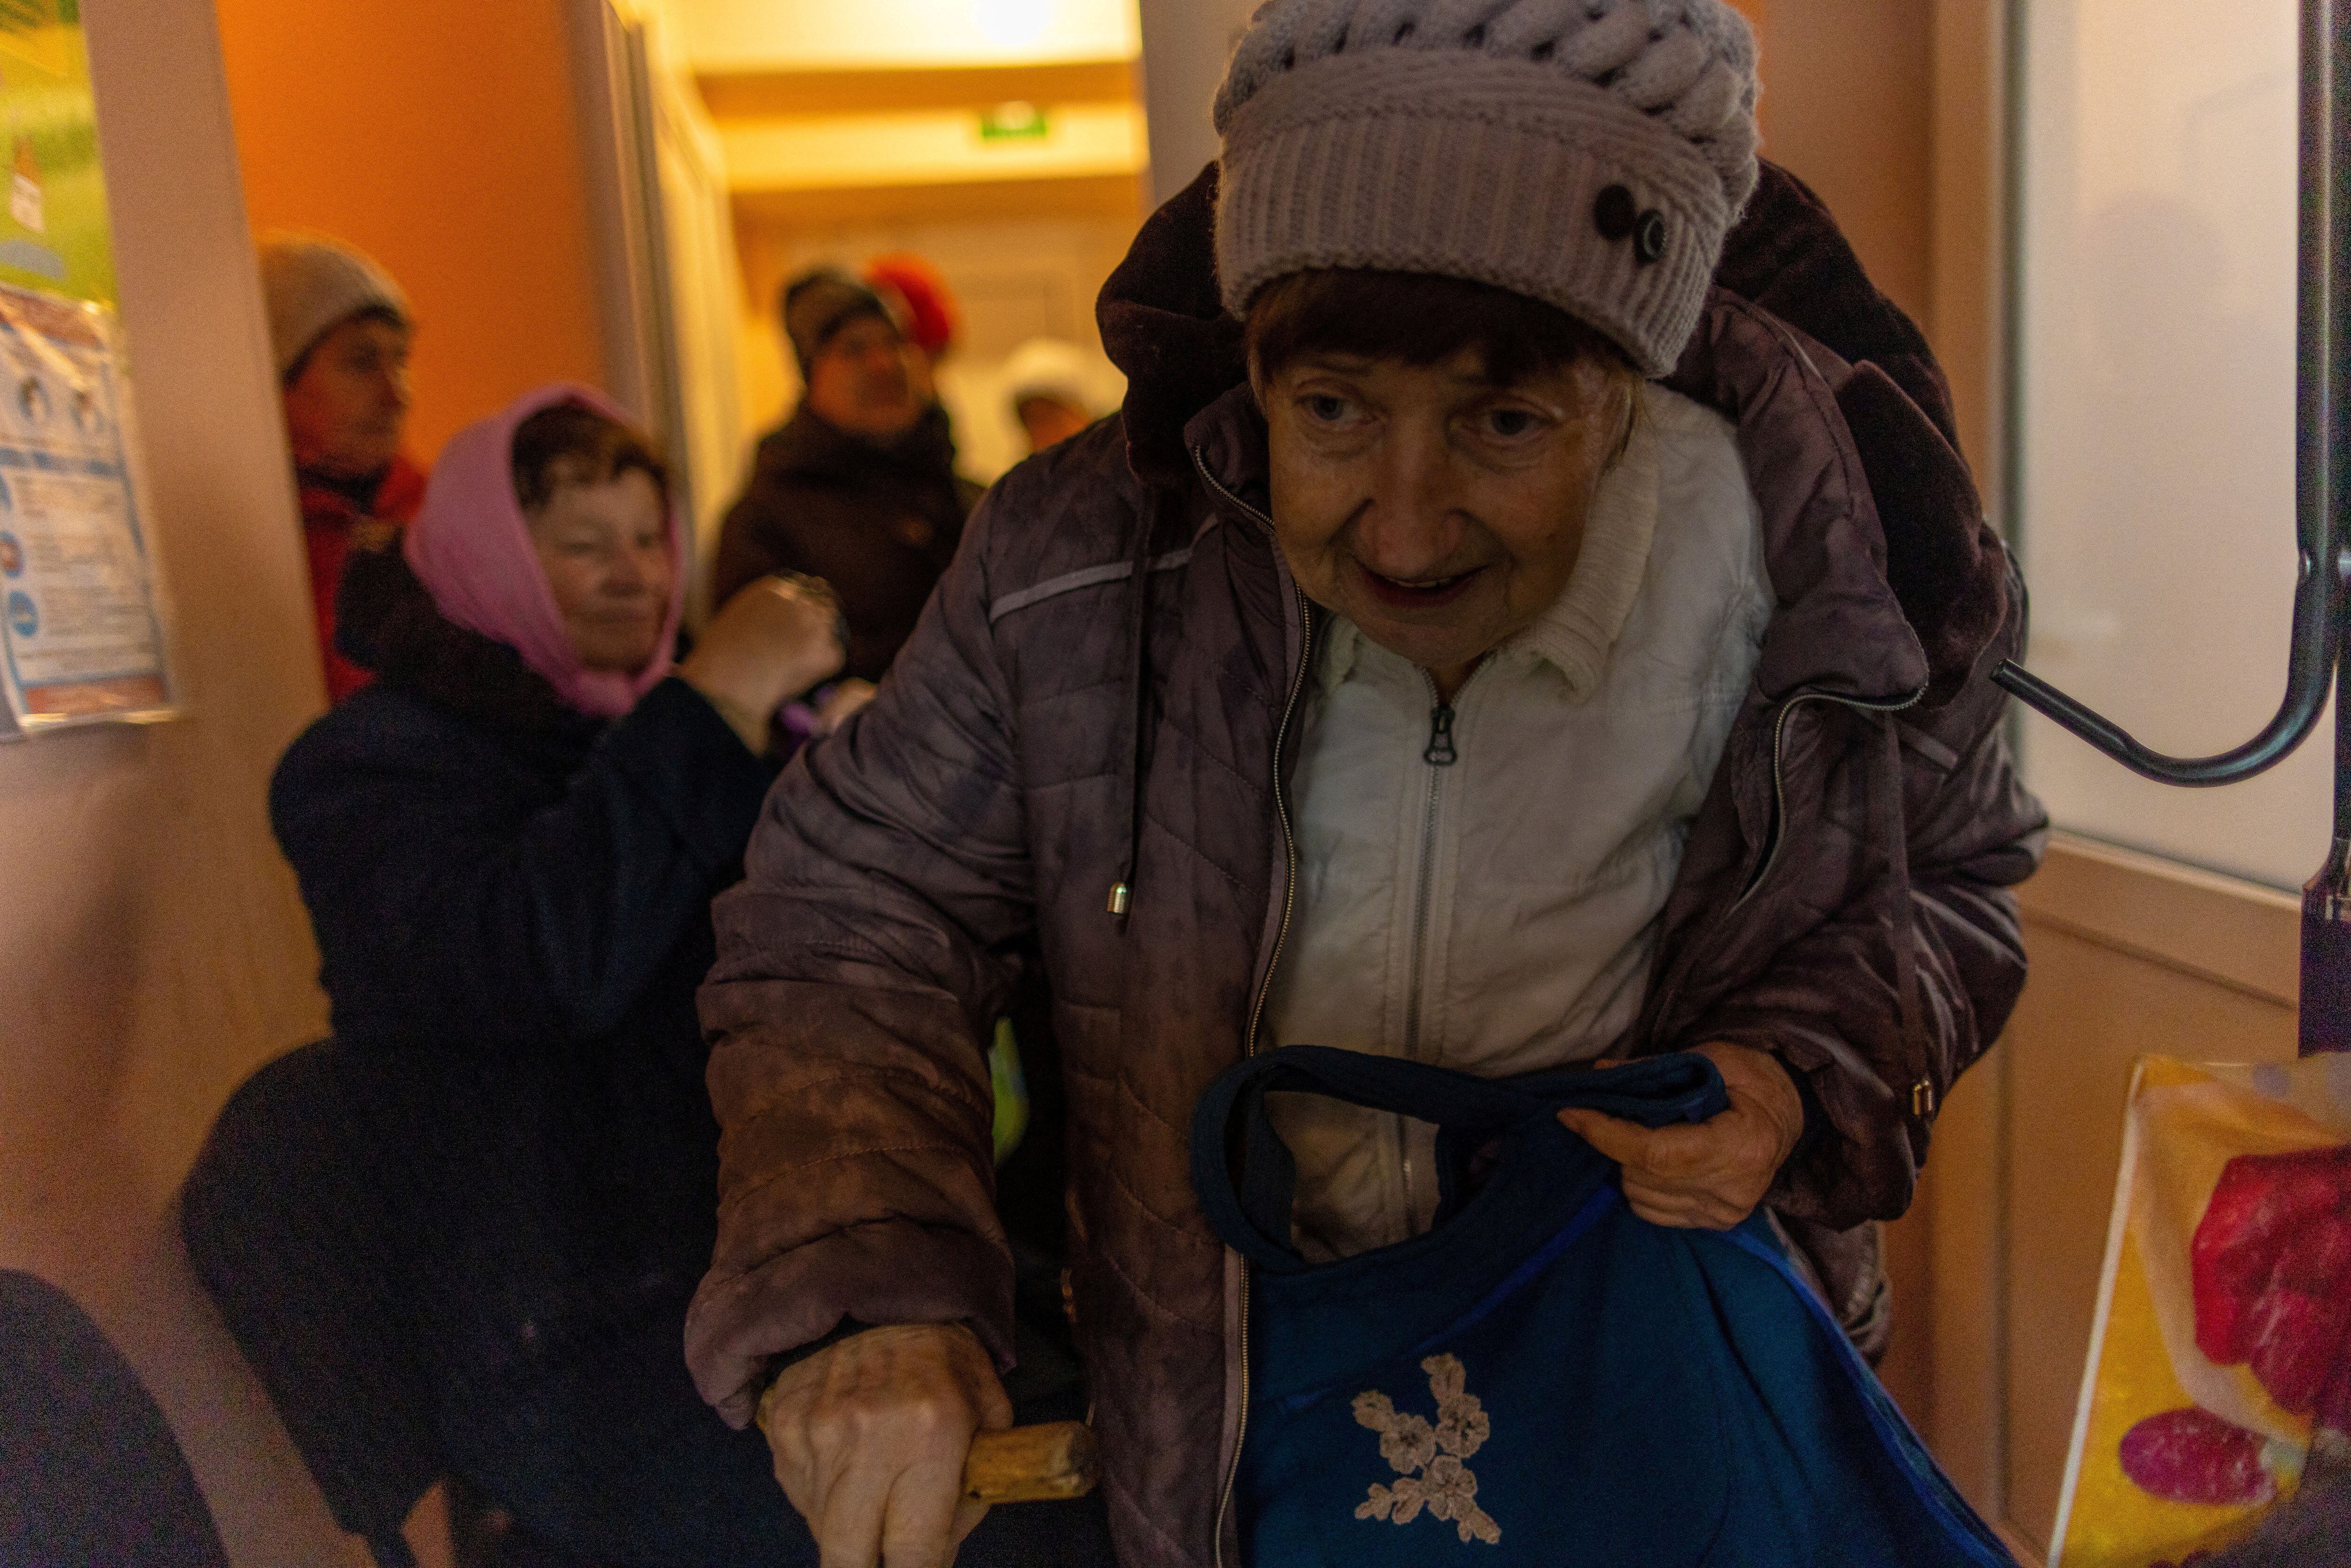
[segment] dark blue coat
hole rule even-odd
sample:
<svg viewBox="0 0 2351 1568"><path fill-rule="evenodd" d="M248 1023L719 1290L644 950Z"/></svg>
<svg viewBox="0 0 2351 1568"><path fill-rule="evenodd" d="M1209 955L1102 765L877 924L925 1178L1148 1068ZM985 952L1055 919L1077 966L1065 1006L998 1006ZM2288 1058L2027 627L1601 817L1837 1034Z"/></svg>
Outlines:
<svg viewBox="0 0 2351 1568"><path fill-rule="evenodd" d="M534 1148L546 1186L511 1199L490 1232L521 1223L577 1262L583 1246L613 1260L707 1259L716 1147L694 995L714 959L709 902L740 874L739 860L772 775L702 696L676 677L657 685L625 718L603 722L569 708L512 649L447 622L396 551L353 557L339 608L340 638L376 683L315 723L281 760L271 790L272 821L312 915L336 1039L342 1050L467 1058L483 1088L447 1092L497 1100L507 1148ZM415 1064L426 1077L459 1070Z"/></svg>
<svg viewBox="0 0 2351 1568"><path fill-rule="evenodd" d="M511 649L446 622L396 554L358 558L343 594L342 642L377 683L314 724L283 758L271 787L271 820L313 917L337 1038L349 1041L467 1040L481 1048L578 1049L616 1039L659 1044L696 1038L691 998L710 961L709 901L732 880L772 775L699 695L675 677L655 686L628 716L608 724L568 709Z"/></svg>
<svg viewBox="0 0 2351 1568"><path fill-rule="evenodd" d="M695 1397L679 1350L684 1304L711 1252L716 1156L694 995L712 958L709 900L731 880L773 771L681 680L662 682L624 718L606 724L569 710L512 650L447 622L396 553L354 556L339 606L339 641L377 682L316 723L283 758L271 788L272 821L312 914L337 1038L275 1061L237 1091L183 1191L183 1225L193 1259L344 1525L400 1562L399 1526L423 1490L444 1473L467 1477L549 1539L597 1561L796 1563L814 1553L770 1477L762 1442L725 1429Z"/></svg>

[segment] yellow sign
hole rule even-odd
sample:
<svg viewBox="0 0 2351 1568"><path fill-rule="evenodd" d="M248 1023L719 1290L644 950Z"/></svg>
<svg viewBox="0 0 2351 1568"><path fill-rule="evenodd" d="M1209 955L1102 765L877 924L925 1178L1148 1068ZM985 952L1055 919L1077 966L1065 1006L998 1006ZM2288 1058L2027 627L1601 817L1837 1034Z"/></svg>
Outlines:
<svg viewBox="0 0 2351 1568"><path fill-rule="evenodd" d="M99 157L96 110L78 0L0 0L0 174L7 183L5 215L0 215L0 279L109 307L116 305L115 276L104 177Z"/></svg>

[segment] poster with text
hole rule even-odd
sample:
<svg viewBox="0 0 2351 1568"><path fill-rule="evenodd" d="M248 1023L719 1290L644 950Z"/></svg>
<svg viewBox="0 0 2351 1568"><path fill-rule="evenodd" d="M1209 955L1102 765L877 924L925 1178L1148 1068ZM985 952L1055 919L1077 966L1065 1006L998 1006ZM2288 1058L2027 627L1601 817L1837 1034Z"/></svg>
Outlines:
<svg viewBox="0 0 2351 1568"><path fill-rule="evenodd" d="M26 732L71 724L160 716L174 704L134 477L119 355L109 312L98 306L0 285L0 683L13 723Z"/></svg>

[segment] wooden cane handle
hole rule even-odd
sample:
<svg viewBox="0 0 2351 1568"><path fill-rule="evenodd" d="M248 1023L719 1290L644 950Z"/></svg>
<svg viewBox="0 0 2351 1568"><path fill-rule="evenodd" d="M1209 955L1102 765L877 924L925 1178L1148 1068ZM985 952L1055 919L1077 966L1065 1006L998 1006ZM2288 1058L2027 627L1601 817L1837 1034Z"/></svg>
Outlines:
<svg viewBox="0 0 2351 1568"><path fill-rule="evenodd" d="M1097 1448L1092 1428L1081 1422L1071 1421L981 1431L974 1437L964 1471L964 1496L986 1504L1072 1499L1088 1495L1097 1482ZM775 1389L771 1386L760 1400L755 1419L763 1435L768 1433Z"/></svg>
<svg viewBox="0 0 2351 1568"><path fill-rule="evenodd" d="M1081 1422L1069 1421L979 1432L974 1439L964 1472L965 1497L987 1504L1073 1499L1089 1494L1096 1483L1096 1443L1092 1428Z"/></svg>

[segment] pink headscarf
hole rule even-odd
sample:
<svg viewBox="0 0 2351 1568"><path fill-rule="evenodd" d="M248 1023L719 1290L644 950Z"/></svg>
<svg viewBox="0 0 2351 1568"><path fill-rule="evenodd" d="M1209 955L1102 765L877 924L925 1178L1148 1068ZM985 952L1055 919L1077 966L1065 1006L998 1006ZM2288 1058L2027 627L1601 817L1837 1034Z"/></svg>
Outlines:
<svg viewBox="0 0 2351 1568"><path fill-rule="evenodd" d="M421 510L405 531L404 557L446 619L517 650L528 666L547 680L565 704L594 717L617 718L630 712L646 692L671 673L685 589L685 534L674 503L668 522L674 580L666 619L653 660L635 676L584 669L545 576L513 485L512 447L516 428L538 411L569 402L580 404L633 429L636 422L602 394L583 386L559 383L530 392L498 414L467 426L450 440L435 465Z"/></svg>

